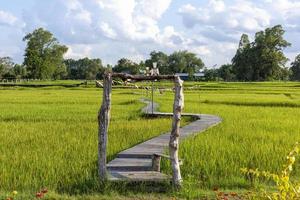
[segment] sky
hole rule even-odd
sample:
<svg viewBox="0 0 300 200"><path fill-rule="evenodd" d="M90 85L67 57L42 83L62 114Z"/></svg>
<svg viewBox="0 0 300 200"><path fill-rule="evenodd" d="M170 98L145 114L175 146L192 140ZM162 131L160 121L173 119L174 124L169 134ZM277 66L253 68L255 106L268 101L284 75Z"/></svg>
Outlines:
<svg viewBox="0 0 300 200"><path fill-rule="evenodd" d="M44 28L53 33L60 43L67 45L69 49L64 57L77 59L82 57L101 58L104 64L114 64L121 58L125 57L137 62L148 58L151 51L162 51L168 54L180 50L187 50L193 52L204 61L206 67L219 66L230 62L236 51L240 37L244 33L248 34L252 40L256 32L275 25L280 24L286 29L285 39L293 45L285 50L286 55L292 62L296 55L300 54L300 0L163 0L40 0L0 0L0 57L9 56L17 63L22 63L26 43L21 39L27 34L40 27Z"/></svg>

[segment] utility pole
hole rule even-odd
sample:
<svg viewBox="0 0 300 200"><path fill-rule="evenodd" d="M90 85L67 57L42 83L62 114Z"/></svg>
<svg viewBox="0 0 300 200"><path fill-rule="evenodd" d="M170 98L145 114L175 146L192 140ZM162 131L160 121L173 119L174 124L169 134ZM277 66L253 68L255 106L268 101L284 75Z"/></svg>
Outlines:
<svg viewBox="0 0 300 200"><path fill-rule="evenodd" d="M153 62L153 68L150 70L151 76L155 76L159 75L159 69L157 67L157 62ZM152 95L151 99L152 103L152 115L154 112L154 80L152 80Z"/></svg>

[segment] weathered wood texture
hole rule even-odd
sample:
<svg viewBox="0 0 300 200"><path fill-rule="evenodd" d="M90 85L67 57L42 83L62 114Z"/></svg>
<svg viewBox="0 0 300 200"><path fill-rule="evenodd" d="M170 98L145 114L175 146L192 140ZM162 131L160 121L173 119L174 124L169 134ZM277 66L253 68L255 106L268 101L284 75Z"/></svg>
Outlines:
<svg viewBox="0 0 300 200"><path fill-rule="evenodd" d="M136 81L141 81L158 80L173 80L178 76L174 75L156 75L152 76L138 75L132 75L124 73L112 73L112 77L116 77L122 79L124 81L128 80L129 79Z"/></svg>
<svg viewBox="0 0 300 200"><path fill-rule="evenodd" d="M129 171L109 171L109 180L112 181L117 181L136 182L150 182L148 181L155 182L164 182L168 180L169 178L169 176L156 171L133 171L127 170Z"/></svg>
<svg viewBox="0 0 300 200"><path fill-rule="evenodd" d="M167 159L171 161L172 159L169 155L154 153L152 157L152 170L155 171L160 171L160 165L162 158L163 158ZM182 165L183 164L183 160L180 160L179 158L179 165Z"/></svg>
<svg viewBox="0 0 300 200"><path fill-rule="evenodd" d="M103 84L99 81L95 81L96 87L99 88L103 88Z"/></svg>
<svg viewBox="0 0 300 200"><path fill-rule="evenodd" d="M183 85L183 81L178 77L176 77L174 83L175 81L175 94L173 108L173 117L171 135L170 133L169 150L170 158L172 169L172 180L174 185L178 187L181 185L182 181L182 177L181 177L179 160L178 155L179 141L180 131L180 127L181 113L184 106Z"/></svg>
<svg viewBox="0 0 300 200"><path fill-rule="evenodd" d="M160 172L160 168L161 156L156 154L153 154L152 161L152 167L153 171L156 171Z"/></svg>
<svg viewBox="0 0 300 200"><path fill-rule="evenodd" d="M106 74L104 75L103 86L103 94L102 105L98 114L98 122L99 126L98 131L98 171L100 179L100 181L104 181L107 179L106 164L107 139L107 135L109 124L110 119L111 99L112 82L112 78L111 74Z"/></svg>

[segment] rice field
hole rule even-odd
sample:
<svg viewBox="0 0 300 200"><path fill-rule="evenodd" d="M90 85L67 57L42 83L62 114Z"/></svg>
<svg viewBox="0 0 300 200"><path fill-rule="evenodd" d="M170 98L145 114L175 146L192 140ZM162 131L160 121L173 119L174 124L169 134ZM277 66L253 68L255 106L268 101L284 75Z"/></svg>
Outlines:
<svg viewBox="0 0 300 200"><path fill-rule="evenodd" d="M185 182L185 186L180 192L174 192L169 188L163 193L152 192L150 196L147 191L138 191L132 186L108 186L104 190L97 181L97 113L101 103L101 90L94 88L69 88L55 87L37 88L7 87L0 89L0 200L12 191L17 189L20 197L29 199L31 194L43 187L47 187L50 191L49 198L56 199L114 199L118 197L149 198L167 198L171 197L188 198L195 198L210 192L213 187L217 187L227 190L247 190L250 186L249 182L244 178L240 171L242 167L258 168L264 170L279 171L285 156L296 141L300 141L300 83L283 83L187 83L185 87L195 87L185 91L185 112L203 113L219 115L223 118L223 123L183 142L180 147L180 156L184 161L182 172ZM143 90L123 89L113 89L112 116L109 134L108 157L110 161L118 152L169 130L171 125L171 119L166 118L150 119L144 118L140 112L143 105L138 99L147 96ZM161 95L156 91L154 100L159 103L161 111L172 111L173 93L168 91ZM300 162L297 162L293 177L299 179L300 175ZM165 163L163 171L170 172L169 165ZM167 83L155 83L160 87L170 85ZM188 119L184 119L183 124L188 123Z"/></svg>

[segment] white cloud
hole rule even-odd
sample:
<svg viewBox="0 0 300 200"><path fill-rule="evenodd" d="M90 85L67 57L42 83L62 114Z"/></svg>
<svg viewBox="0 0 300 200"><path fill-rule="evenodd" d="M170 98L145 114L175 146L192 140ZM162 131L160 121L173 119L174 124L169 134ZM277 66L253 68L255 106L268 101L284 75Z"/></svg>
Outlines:
<svg viewBox="0 0 300 200"><path fill-rule="evenodd" d="M161 1L157 0L153 1L141 0L94 0L89 1L69 0L53 0L51 1L36 1L35 9L36 13L27 12L25 15L25 19L27 26L27 30L31 30L39 26L44 26L55 31L57 33L64 38L68 37L70 42L94 43L97 38L100 42L102 36L113 39L126 40L138 40L142 41L147 40L155 40L160 31L158 25L158 21L162 15L167 10L172 0L165 0Z"/></svg>
<svg viewBox="0 0 300 200"><path fill-rule="evenodd" d="M23 49L22 39L23 37L22 32L22 28L25 24L13 14L13 13L1 10L0 11L0 57L9 56L13 58L17 58L17 59L22 55L23 55L22 49Z"/></svg>
<svg viewBox="0 0 300 200"><path fill-rule="evenodd" d="M223 12L225 9L225 3L221 0L211 0L209 3L209 7L216 13Z"/></svg>
<svg viewBox="0 0 300 200"><path fill-rule="evenodd" d="M295 51L300 51L299 43L300 33L300 1L296 0L267 0L261 1L257 0L253 1L247 0L234 0L230 1L222 0L207 0L206 3L193 5L188 3L179 8L178 12L181 16L185 26L190 32L199 34L205 37L208 43L206 46L211 52L205 59L210 63L214 62L211 56L217 57L224 62L230 62L236 51L236 46L242 33L247 33L252 38L256 32L280 23L287 31L285 38L292 43L294 47L287 49L287 56L295 55Z"/></svg>
<svg viewBox="0 0 300 200"><path fill-rule="evenodd" d="M116 39L117 33L112 29L108 23L102 22L100 24L100 28L104 36L105 36L112 39Z"/></svg>
<svg viewBox="0 0 300 200"><path fill-rule="evenodd" d="M65 57L68 58L81 59L79 58L87 57L91 56L92 47L88 45L74 44L76 45L68 45L68 52L67 52Z"/></svg>
<svg viewBox="0 0 300 200"><path fill-rule="evenodd" d="M217 27L225 31L252 31L259 30L266 26L270 25L270 14L263 9L256 7L254 3L244 0L235 0L233 3L226 5L223 0L209 0L207 5L203 7L196 7L189 4L182 6L179 10L179 12L182 16L184 24L189 28L193 27L198 24L202 26L210 26Z"/></svg>
<svg viewBox="0 0 300 200"><path fill-rule="evenodd" d="M207 46L201 46L197 47L194 47L186 49L198 55L202 56L206 56L211 54L211 52Z"/></svg>
<svg viewBox="0 0 300 200"><path fill-rule="evenodd" d="M70 47L66 57L78 58L87 56L101 58L106 63L115 63L119 58L126 57L138 61L147 57L152 50L159 50L168 53L180 50L189 50L200 56L208 66L230 62L236 51L239 39L242 33L247 33L252 38L255 32L277 24L283 24L285 30L287 30L286 39L294 45L286 51L289 57L300 51L299 41L300 35L300 0L214 0L192 1L188 0L172 2L172 0L64 0L43 1L39 0L34 0L33 7L23 9L23 19L17 19L18 14L0 10L0 55L4 54L18 57L18 61L22 61L24 45L22 38L25 34L39 27L43 27L51 31L60 42Z"/></svg>
<svg viewBox="0 0 300 200"><path fill-rule="evenodd" d="M136 9L140 16L141 15L145 15L149 17L154 19L158 19L161 18L162 14L166 12L166 11L169 7L171 3L171 0L150 0L152 1L146 0L139 0L141 1L137 1Z"/></svg>
<svg viewBox="0 0 300 200"><path fill-rule="evenodd" d="M0 25L3 25L12 26L16 24L18 20L17 17L16 17L12 14L8 12L0 10Z"/></svg>
<svg viewBox="0 0 300 200"><path fill-rule="evenodd" d="M283 24L287 25L288 29L291 31L295 31L300 32L299 24L300 10L300 1L290 0L272 0L271 2L267 2L265 5L270 11L270 12L274 14L273 17L273 21L278 21Z"/></svg>
<svg viewBox="0 0 300 200"><path fill-rule="evenodd" d="M158 21L162 15L167 9L170 5L171 1L169 0L165 0L161 1L157 0L152 1L144 0L106 0L100 1L98 0L97 2L99 6L99 14L98 19L105 23L109 24L111 28L116 34L120 39L140 41L156 41L157 36L160 32L158 25Z"/></svg>
<svg viewBox="0 0 300 200"><path fill-rule="evenodd" d="M41 1L37 0L34 9L35 13L26 12L24 18L26 25L25 31L30 31L40 26L44 27L54 33L57 38L62 42L67 44L70 48L67 57L73 57L77 58L83 56L102 57L107 62L111 62L115 63L120 57L132 57L134 60L145 57L151 50L165 50L170 51L188 48L189 43L191 46L193 40L178 31L172 26L159 27L159 21L170 6L171 0L108 0L92 0L88 1L72 0L63 0Z"/></svg>

